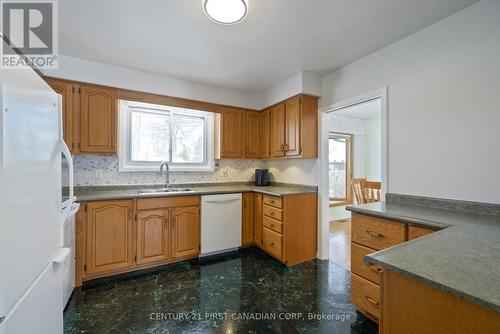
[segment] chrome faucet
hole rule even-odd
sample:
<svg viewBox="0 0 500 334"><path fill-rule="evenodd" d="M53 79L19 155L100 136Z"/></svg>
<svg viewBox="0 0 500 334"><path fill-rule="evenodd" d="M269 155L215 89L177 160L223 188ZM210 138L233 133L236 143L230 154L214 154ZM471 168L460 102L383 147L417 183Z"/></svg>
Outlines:
<svg viewBox="0 0 500 334"><path fill-rule="evenodd" d="M159 173L159 174L164 175L165 173L165 187L168 188L170 187L170 183L169 168L169 164L166 162L161 163ZM164 169L165 167L165 171L164 173Z"/></svg>

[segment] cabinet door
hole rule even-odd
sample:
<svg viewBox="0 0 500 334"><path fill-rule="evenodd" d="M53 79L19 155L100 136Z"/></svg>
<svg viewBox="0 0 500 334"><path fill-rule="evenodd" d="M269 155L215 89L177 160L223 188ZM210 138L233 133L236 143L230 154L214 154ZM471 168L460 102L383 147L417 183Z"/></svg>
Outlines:
<svg viewBox="0 0 500 334"><path fill-rule="evenodd" d="M162 210L151 210L138 212L137 217L137 264L143 264L168 260L170 257L170 235L169 210L164 209Z"/></svg>
<svg viewBox="0 0 500 334"><path fill-rule="evenodd" d="M77 148L73 139L73 103L74 89L75 89L71 83L61 80L54 79L50 78L45 78L46 81L56 93L60 95L61 99L61 110L62 116L63 134L64 140L70 149L73 154Z"/></svg>
<svg viewBox="0 0 500 334"><path fill-rule="evenodd" d="M113 89L89 85L82 85L80 88L80 114L81 118L80 131L81 143L80 151L83 153L109 154L116 153L116 91Z"/></svg>
<svg viewBox="0 0 500 334"><path fill-rule="evenodd" d="M221 115L221 158L243 158L244 154L243 146L244 148L244 129L243 125L244 119L244 110L226 108Z"/></svg>
<svg viewBox="0 0 500 334"><path fill-rule="evenodd" d="M260 112L252 111L246 111L245 114L245 158L259 158L259 150L260 128Z"/></svg>
<svg viewBox="0 0 500 334"><path fill-rule="evenodd" d="M286 125L285 134L285 150L287 156L296 156L300 155L300 148L301 140L300 142L301 128L301 96L296 97L286 101L285 114Z"/></svg>
<svg viewBox="0 0 500 334"><path fill-rule="evenodd" d="M255 214L254 199L254 193L246 192L248 193L243 193L242 224L242 246L250 245L254 243L254 226L255 222L254 219Z"/></svg>
<svg viewBox="0 0 500 334"><path fill-rule="evenodd" d="M262 198L262 194L256 193L254 195L255 215L254 219L255 223L254 225L255 229L254 234L255 234L254 238L255 242L256 245L261 248L263 247L262 224L263 215L262 211L263 205Z"/></svg>
<svg viewBox="0 0 500 334"><path fill-rule="evenodd" d="M172 241L172 258L178 258L199 255L200 247L200 226L199 207L184 207L182 208L172 208L172 215L173 230Z"/></svg>
<svg viewBox="0 0 500 334"><path fill-rule="evenodd" d="M132 215L133 207L131 199L122 201L109 201L89 202L87 206L87 274L91 275L103 272L110 272L130 268L133 266L133 230Z"/></svg>
<svg viewBox="0 0 500 334"><path fill-rule="evenodd" d="M270 126L271 122L270 117L270 109L263 111L260 115L260 124L259 147L259 157L262 159L269 159L271 156L271 152L270 146L271 142L270 137Z"/></svg>
<svg viewBox="0 0 500 334"><path fill-rule="evenodd" d="M285 134L285 103L280 103L271 109L271 141L272 157L283 157L285 153L284 154Z"/></svg>

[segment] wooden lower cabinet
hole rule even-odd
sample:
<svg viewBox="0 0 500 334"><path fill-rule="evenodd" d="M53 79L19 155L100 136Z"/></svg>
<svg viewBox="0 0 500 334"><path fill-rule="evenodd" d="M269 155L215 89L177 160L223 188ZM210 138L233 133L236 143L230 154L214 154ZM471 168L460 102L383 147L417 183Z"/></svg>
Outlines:
<svg viewBox="0 0 500 334"><path fill-rule="evenodd" d="M436 232L436 230L434 230L423 227L411 225L409 225L408 228L408 240L411 240Z"/></svg>
<svg viewBox="0 0 500 334"><path fill-rule="evenodd" d="M380 289L379 285L372 282L357 275L352 272L351 281L351 291L352 301L361 308L377 318L379 318L380 314Z"/></svg>
<svg viewBox="0 0 500 334"><path fill-rule="evenodd" d="M200 251L200 207L184 207L182 208L172 208L172 214L173 230L172 237L172 257L175 259L198 255Z"/></svg>
<svg viewBox="0 0 500 334"><path fill-rule="evenodd" d="M76 286L81 286L83 281L156 266L182 260L198 257L201 249L200 196L176 196L173 197L94 201L81 203L81 209L77 215L76 238ZM317 193L311 193L291 195L279 197L249 192L243 194L242 221L242 242L244 246L256 245L269 254L286 265L293 265L316 258L317 246Z"/></svg>
<svg viewBox="0 0 500 334"><path fill-rule="evenodd" d="M402 221L394 221L366 215L352 213L351 220L351 291L352 302L357 306L358 311L375 321L380 323L385 322L385 308L382 311L382 306L385 302L381 296L381 290L385 290L385 281L381 278L385 273L384 269L378 265L369 265L365 263L364 257L369 254L374 253L380 250L400 244L409 240L434 232L434 230L427 229L410 225ZM380 319L382 315L384 319Z"/></svg>
<svg viewBox="0 0 500 334"><path fill-rule="evenodd" d="M137 256L136 260L137 264L143 264L166 261L170 259L170 245L172 226L170 219L170 211L167 209L157 209L159 210L138 211L136 222L137 220Z"/></svg>
<svg viewBox="0 0 500 334"><path fill-rule="evenodd" d="M258 220L256 235L262 235L260 247L267 253L288 266L311 260L316 258L317 248L317 193L307 193L305 194L289 195L281 197L266 195L262 195L262 202L259 197L258 204L259 222Z"/></svg>
<svg viewBox="0 0 500 334"><path fill-rule="evenodd" d="M263 247L263 231L262 227L263 217L262 212L263 204L262 199L263 195L259 193L255 193L254 196L254 212L255 210L254 217L254 241L256 246L262 249Z"/></svg>
<svg viewBox="0 0 500 334"><path fill-rule="evenodd" d="M93 275L132 268L134 264L133 243L133 221L132 217L133 207L133 200L121 200L119 201L110 201L94 202L88 203L86 207L87 213L87 234L86 275Z"/></svg>
<svg viewBox="0 0 500 334"><path fill-rule="evenodd" d="M129 200L98 201L82 203L82 208L77 216L76 239L76 285L80 286L83 281L92 279L145 268L181 260L198 257L200 250L200 215L199 196L178 197Z"/></svg>
<svg viewBox="0 0 500 334"><path fill-rule="evenodd" d="M385 334L397 334L401 333L410 334L433 333L445 334L468 333L473 334L478 333L487 334L500 333L500 313L471 303L464 299L394 272L390 270L384 270L382 282L382 317L380 325L381 332Z"/></svg>
<svg viewBox="0 0 500 334"><path fill-rule="evenodd" d="M253 192L247 192L242 194L242 246L249 246L254 244L255 240L255 226L254 228L255 220L255 201Z"/></svg>

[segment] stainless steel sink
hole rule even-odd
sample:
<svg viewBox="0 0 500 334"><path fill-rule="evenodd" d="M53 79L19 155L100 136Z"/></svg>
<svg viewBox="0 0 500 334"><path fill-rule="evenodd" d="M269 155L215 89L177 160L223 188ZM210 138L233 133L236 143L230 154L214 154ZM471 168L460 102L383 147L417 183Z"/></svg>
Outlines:
<svg viewBox="0 0 500 334"><path fill-rule="evenodd" d="M140 194L162 193L166 193L185 192L190 192L194 191L192 189L184 188L153 188L151 189L139 189L138 192Z"/></svg>

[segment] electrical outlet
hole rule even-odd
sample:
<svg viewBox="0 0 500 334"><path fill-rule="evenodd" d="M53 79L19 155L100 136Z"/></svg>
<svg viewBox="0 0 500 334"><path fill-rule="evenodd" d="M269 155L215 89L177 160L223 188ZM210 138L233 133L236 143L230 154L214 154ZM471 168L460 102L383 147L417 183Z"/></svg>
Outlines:
<svg viewBox="0 0 500 334"><path fill-rule="evenodd" d="M96 169L96 178L102 178L103 174L103 170L101 169Z"/></svg>

